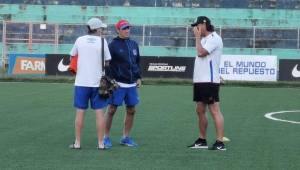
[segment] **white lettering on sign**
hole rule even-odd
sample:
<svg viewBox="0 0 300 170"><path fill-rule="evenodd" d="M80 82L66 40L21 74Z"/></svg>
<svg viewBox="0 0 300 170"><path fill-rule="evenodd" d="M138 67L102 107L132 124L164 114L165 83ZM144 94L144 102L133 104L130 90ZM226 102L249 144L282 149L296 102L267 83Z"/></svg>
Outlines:
<svg viewBox="0 0 300 170"><path fill-rule="evenodd" d="M27 70L34 71L44 71L45 69L45 63L42 61L35 61L25 60L21 60L21 70L24 70L29 71Z"/></svg>
<svg viewBox="0 0 300 170"><path fill-rule="evenodd" d="M277 56L269 56L247 55L222 55L219 72L223 79L226 80L250 81L276 81L277 79Z"/></svg>
<svg viewBox="0 0 300 170"><path fill-rule="evenodd" d="M155 66L151 65L148 67L148 71L157 71L172 72L185 72L186 68L186 66Z"/></svg>

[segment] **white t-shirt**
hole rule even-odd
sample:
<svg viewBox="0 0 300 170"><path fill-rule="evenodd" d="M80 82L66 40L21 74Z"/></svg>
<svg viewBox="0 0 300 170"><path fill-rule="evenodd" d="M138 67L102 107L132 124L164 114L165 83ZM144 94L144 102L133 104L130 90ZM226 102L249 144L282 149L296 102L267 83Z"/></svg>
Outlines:
<svg viewBox="0 0 300 170"><path fill-rule="evenodd" d="M77 71L75 81L75 86L94 87L99 87L100 81L100 79L102 75L102 68L101 41L101 37L92 35L86 35L78 38L77 39L70 53L71 56L75 56L78 55L77 67ZM107 43L107 42L104 38L104 51L105 61L109 60L112 58L111 57Z"/></svg>
<svg viewBox="0 0 300 170"><path fill-rule="evenodd" d="M203 48L206 49L209 54L208 55L204 57L200 57L196 56L194 66L193 82L196 83L208 82L209 83L220 83L219 68L221 56L222 55L223 43L221 38L216 32L212 32L212 33L203 38L202 37L201 43Z"/></svg>
<svg viewBox="0 0 300 170"><path fill-rule="evenodd" d="M124 88L128 88L137 86L137 83L127 84L128 83L117 82L120 87Z"/></svg>

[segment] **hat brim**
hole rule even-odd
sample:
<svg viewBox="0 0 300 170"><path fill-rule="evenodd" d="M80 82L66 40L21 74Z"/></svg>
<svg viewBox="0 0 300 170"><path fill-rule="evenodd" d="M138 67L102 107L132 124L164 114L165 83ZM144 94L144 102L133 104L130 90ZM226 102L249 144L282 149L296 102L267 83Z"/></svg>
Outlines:
<svg viewBox="0 0 300 170"><path fill-rule="evenodd" d="M107 24L103 24L103 22L101 25L96 27L91 27L93 26L87 25L91 28L90 29L94 30L103 28L107 28Z"/></svg>
<svg viewBox="0 0 300 170"><path fill-rule="evenodd" d="M131 25L127 24L125 24L121 26L120 29L123 29L127 27L131 27Z"/></svg>
<svg viewBox="0 0 300 170"><path fill-rule="evenodd" d="M102 23L101 27L99 28L107 28L107 24Z"/></svg>
<svg viewBox="0 0 300 170"><path fill-rule="evenodd" d="M194 27L198 25L198 23L195 23L191 24L192 27Z"/></svg>

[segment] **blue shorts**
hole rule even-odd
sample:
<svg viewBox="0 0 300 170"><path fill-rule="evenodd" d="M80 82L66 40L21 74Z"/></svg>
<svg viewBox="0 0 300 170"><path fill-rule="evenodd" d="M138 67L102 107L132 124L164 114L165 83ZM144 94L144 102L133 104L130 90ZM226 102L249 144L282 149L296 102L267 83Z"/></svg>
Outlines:
<svg viewBox="0 0 300 170"><path fill-rule="evenodd" d="M91 87L75 86L74 93L74 107L81 109L85 109L84 110L88 108L88 103L90 100L90 105L92 109L96 110L97 109L101 109L107 106L108 104L108 99L105 99L101 98L98 92L98 87Z"/></svg>
<svg viewBox="0 0 300 170"><path fill-rule="evenodd" d="M132 107L138 104L139 102L139 98L138 94L137 87L133 87L127 88L119 87L114 91L112 96L111 96L109 100L109 104L117 106L121 106L123 104L123 100L125 102L126 106Z"/></svg>

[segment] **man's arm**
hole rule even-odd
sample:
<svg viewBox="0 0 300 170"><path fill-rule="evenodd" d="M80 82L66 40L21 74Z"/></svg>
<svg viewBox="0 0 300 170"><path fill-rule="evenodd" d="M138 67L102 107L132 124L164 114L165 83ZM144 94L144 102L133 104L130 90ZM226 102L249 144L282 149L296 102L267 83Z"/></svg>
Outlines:
<svg viewBox="0 0 300 170"><path fill-rule="evenodd" d="M105 75L111 78L112 78L111 72L110 69L110 62L112 58L111 56L110 43L109 46L106 40L107 39L104 39L104 49L105 61L104 65Z"/></svg>
<svg viewBox="0 0 300 170"><path fill-rule="evenodd" d="M105 60L105 67L109 67L110 61L111 60L107 60L106 62Z"/></svg>
<svg viewBox="0 0 300 170"><path fill-rule="evenodd" d="M107 76L111 78L112 78L112 77L109 65L110 65L110 60L106 60L108 61L105 61L105 65L104 68L106 77Z"/></svg>
<svg viewBox="0 0 300 170"><path fill-rule="evenodd" d="M140 56L139 47L137 43L137 55L138 53L137 58L136 64L137 63L139 69L138 73L137 86L138 88L141 87L142 83L141 78L141 73L140 60Z"/></svg>
<svg viewBox="0 0 300 170"><path fill-rule="evenodd" d="M193 29L195 37L196 44L197 54L198 57L204 57L208 55L209 54L207 50L203 48L203 46L201 44L201 31L200 29L199 31L197 27L193 27Z"/></svg>

